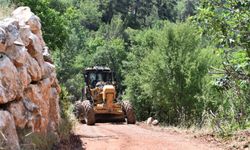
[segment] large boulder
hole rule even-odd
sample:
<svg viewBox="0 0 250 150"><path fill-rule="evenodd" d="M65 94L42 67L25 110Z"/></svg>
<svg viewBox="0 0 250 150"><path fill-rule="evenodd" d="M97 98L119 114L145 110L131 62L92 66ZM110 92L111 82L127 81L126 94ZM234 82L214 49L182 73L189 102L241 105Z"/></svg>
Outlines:
<svg viewBox="0 0 250 150"><path fill-rule="evenodd" d="M12 116L8 111L4 111L0 110L0 147L5 149L14 150L19 150L20 148L18 138L16 131L16 129L13 117Z"/></svg>
<svg viewBox="0 0 250 150"><path fill-rule="evenodd" d="M16 127L23 128L25 127L28 121L26 114L27 114L26 111L25 107L23 103L23 101L15 101L17 102L12 102L8 108L8 110L13 116L15 123Z"/></svg>
<svg viewBox="0 0 250 150"><path fill-rule="evenodd" d="M39 40L38 38L35 34L31 33L30 34L29 38L30 40L28 47L27 45L28 51L32 57L39 59L40 59L42 58L38 58L42 56L43 48L41 44L40 45Z"/></svg>
<svg viewBox="0 0 250 150"><path fill-rule="evenodd" d="M31 84L25 89L24 93L25 97L27 97L33 103L38 106L39 106L39 110L41 113L42 118L40 124L39 122L35 128L34 126L34 130L38 132L47 132L47 128L49 120L49 106L50 108L49 101L49 89L46 89L46 85L42 83L42 84L39 85L35 84Z"/></svg>
<svg viewBox="0 0 250 150"><path fill-rule="evenodd" d="M50 96L49 101L50 105L50 109L49 112L50 110L49 116L50 120L49 125L50 130L55 130L56 127L58 127L61 117L60 119L60 113L59 100L59 96L56 88L51 88L50 91Z"/></svg>
<svg viewBox="0 0 250 150"><path fill-rule="evenodd" d="M35 104L27 98L24 98L23 100L23 104L26 110L26 117L28 120L27 127L31 128L33 132L38 132L41 130L39 129L41 125L42 115L40 109L40 107L39 106Z"/></svg>
<svg viewBox="0 0 250 150"><path fill-rule="evenodd" d="M20 33L20 37L23 42L24 46L28 46L30 43L30 38L32 34L31 29L30 31L30 26L26 25L22 26L20 26L20 31L19 29Z"/></svg>
<svg viewBox="0 0 250 150"><path fill-rule="evenodd" d="M19 25L17 20L12 18L8 18L6 19L1 22L0 23L0 27L3 31L4 29L5 35L5 43L4 41L5 47L6 47L14 45L24 45L19 35Z"/></svg>
<svg viewBox="0 0 250 150"><path fill-rule="evenodd" d="M28 87L28 86L31 82L32 81L31 78L30 74L29 74L26 66L24 66L17 68L17 69L20 81L22 84L22 88L24 89Z"/></svg>
<svg viewBox="0 0 250 150"><path fill-rule="evenodd" d="M29 26L32 33L36 34L42 47L46 46L45 45L45 43L42 37L41 27L40 18L33 13L31 11L29 7L19 7L13 12L12 13L12 17L18 20L20 26Z"/></svg>
<svg viewBox="0 0 250 150"><path fill-rule="evenodd" d="M9 105L7 109L13 116L15 124L16 127L20 129L24 129L25 127L30 128L33 132L36 131L35 127L40 127L40 125L42 117L41 112L39 106L38 106L32 102L27 98L24 98L21 100L13 102Z"/></svg>
<svg viewBox="0 0 250 150"><path fill-rule="evenodd" d="M23 93L22 95L23 88L22 90L22 84L19 79L17 75L18 75L17 69L6 55L0 53L0 92L0 104L3 104L16 99L22 97Z"/></svg>
<svg viewBox="0 0 250 150"><path fill-rule="evenodd" d="M40 66L36 60L27 53L26 58L27 56L27 64L26 62L27 69L32 81L38 81L42 79L42 71Z"/></svg>
<svg viewBox="0 0 250 150"><path fill-rule="evenodd" d="M20 45L13 45L11 46L10 46L7 48L5 53L11 60L16 67L20 67L24 65L26 62L26 53L27 51L25 47Z"/></svg>
<svg viewBox="0 0 250 150"><path fill-rule="evenodd" d="M44 65L44 70L45 76L43 77L47 78L51 78L55 79L56 78L56 74L54 74L55 72L55 66L52 64L48 62L45 62ZM53 83L53 80L52 81Z"/></svg>
<svg viewBox="0 0 250 150"><path fill-rule="evenodd" d="M21 26L22 25L29 25L31 29L31 31L35 33L40 31L41 29L41 25L39 17L37 16L33 13L32 13L30 8L28 7L18 7L17 9L12 12L12 17L18 19Z"/></svg>

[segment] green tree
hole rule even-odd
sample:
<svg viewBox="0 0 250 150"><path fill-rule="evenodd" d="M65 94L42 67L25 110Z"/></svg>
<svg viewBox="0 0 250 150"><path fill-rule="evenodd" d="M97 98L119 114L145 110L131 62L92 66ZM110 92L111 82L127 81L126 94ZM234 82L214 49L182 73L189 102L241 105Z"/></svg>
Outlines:
<svg viewBox="0 0 250 150"><path fill-rule="evenodd" d="M172 22L175 22L177 18L177 11L176 7L178 3L177 2L179 1L173 0L157 0L157 4L156 4L158 8L158 10L159 18L163 20L168 20Z"/></svg>
<svg viewBox="0 0 250 150"><path fill-rule="evenodd" d="M207 72L208 64L205 64L207 60L200 56L201 52L199 45L200 41L199 37L195 31L196 29L189 24L178 24L176 25L168 23L162 23L160 27L156 26L153 30L144 31L137 33L131 42L133 51L128 56L128 62L124 65L128 67L129 73L126 77L125 83L127 86L127 97L131 99L136 108L139 119L146 119L147 115L152 115L167 123L176 125L182 123L186 123L186 125L190 125L201 119L202 112L204 107L204 103L200 102L197 95L202 95L202 80Z"/></svg>
<svg viewBox="0 0 250 150"><path fill-rule="evenodd" d="M58 49L62 49L64 44L68 37L68 31L66 27L67 22L60 13L53 8L52 9L49 5L51 1L49 0L39 0L35 1L31 0L11 0L11 2L15 4L17 6L29 6L34 13L39 16L39 18L43 21L41 22L42 26L43 34L45 41L50 49L54 50Z"/></svg>
<svg viewBox="0 0 250 150"><path fill-rule="evenodd" d="M217 74L217 79L213 84L219 89L224 100L222 107L218 108L216 112L218 118L225 121L223 121L225 126L226 124L230 130L236 126L243 128L246 127L245 124L249 117L248 112L249 114L249 100L250 96L249 89L250 88L249 83L249 60L250 48L248 35L250 30L249 23L250 14L249 12L250 4L248 0L241 0L243 1L233 0L228 1L220 0L202 0L201 3L196 20L201 29L202 33L204 37L211 40L217 46L213 48L218 55L220 55L223 60L220 67L213 70Z"/></svg>

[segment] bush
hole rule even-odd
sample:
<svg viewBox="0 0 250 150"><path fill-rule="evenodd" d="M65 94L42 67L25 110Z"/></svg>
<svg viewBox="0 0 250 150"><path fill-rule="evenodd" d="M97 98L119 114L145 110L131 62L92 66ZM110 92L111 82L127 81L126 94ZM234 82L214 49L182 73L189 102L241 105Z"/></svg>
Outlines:
<svg viewBox="0 0 250 150"><path fill-rule="evenodd" d="M205 50L200 47L200 37L196 33L196 29L189 24L174 24L163 22L160 28L156 27L147 31L143 31L131 38L133 44L131 49L135 50L128 55L131 62L137 62L138 65L131 69L126 77L125 84L127 85L126 96L131 99L135 107L137 113L137 117L141 120L145 120L148 116L154 116L163 122L174 125L177 125L185 122L185 126L189 126L201 118L204 106L204 102L199 102L198 96L202 94L202 80L206 75L208 68L207 60L201 51ZM153 34L147 34L153 31ZM147 42L148 39L151 42ZM139 54L145 54L143 55L137 55Z"/></svg>

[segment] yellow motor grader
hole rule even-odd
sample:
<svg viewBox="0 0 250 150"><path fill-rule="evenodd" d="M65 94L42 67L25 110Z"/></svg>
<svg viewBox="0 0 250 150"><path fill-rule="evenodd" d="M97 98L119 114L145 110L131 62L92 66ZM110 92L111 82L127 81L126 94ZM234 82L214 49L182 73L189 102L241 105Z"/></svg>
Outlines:
<svg viewBox="0 0 250 150"><path fill-rule="evenodd" d="M123 121L127 120L127 124L135 124L136 121L134 111L131 104L127 101L122 101L117 98L117 92L115 84L114 75L110 68L102 66L96 66L92 67L89 67L84 70L85 87L83 88L82 95L82 100L76 102L75 107L75 114L80 121L84 122L88 125L94 125L96 121Z"/></svg>

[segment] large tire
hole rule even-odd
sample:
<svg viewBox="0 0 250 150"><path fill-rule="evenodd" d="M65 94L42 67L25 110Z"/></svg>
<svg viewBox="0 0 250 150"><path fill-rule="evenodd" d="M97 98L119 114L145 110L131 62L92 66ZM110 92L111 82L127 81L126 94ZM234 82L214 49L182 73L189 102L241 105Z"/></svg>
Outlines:
<svg viewBox="0 0 250 150"><path fill-rule="evenodd" d="M84 119L87 125L94 125L95 123L95 113L93 108L89 100L84 100L82 103L84 114Z"/></svg>
<svg viewBox="0 0 250 150"><path fill-rule="evenodd" d="M130 102L128 101L124 101L122 105L124 113L125 113L127 120L127 124L135 124L136 123L136 119L134 111L132 106Z"/></svg>
<svg viewBox="0 0 250 150"><path fill-rule="evenodd" d="M73 111L75 116L80 122L84 122L84 117L83 119L84 113L84 109L81 101L76 101L74 105L74 107Z"/></svg>

